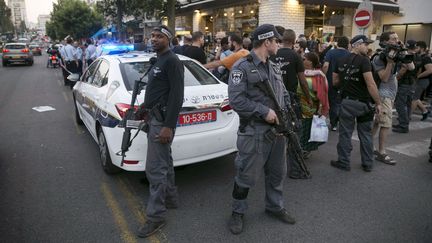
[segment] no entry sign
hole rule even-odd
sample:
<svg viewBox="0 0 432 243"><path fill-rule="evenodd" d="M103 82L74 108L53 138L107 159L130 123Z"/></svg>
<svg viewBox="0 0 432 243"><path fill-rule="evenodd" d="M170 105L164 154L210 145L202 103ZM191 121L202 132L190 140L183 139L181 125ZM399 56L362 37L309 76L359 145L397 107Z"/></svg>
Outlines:
<svg viewBox="0 0 432 243"><path fill-rule="evenodd" d="M361 10L357 11L354 17L354 23L360 28L366 28L371 22L372 16L370 11L366 10Z"/></svg>

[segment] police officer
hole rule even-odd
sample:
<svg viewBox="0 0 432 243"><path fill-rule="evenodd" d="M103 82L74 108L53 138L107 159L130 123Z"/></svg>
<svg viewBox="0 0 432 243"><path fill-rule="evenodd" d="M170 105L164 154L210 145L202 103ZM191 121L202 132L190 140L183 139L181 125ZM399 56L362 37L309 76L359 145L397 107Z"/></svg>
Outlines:
<svg viewBox="0 0 432 243"><path fill-rule="evenodd" d="M92 57L96 50L96 46L95 46L90 38L86 39L87 47L85 50L85 58L87 68L91 63L92 63L94 59Z"/></svg>
<svg viewBox="0 0 432 243"><path fill-rule="evenodd" d="M373 151L372 124L374 115L372 103L375 103L376 114L381 115L381 102L376 84L373 77L371 63L367 55L368 45L373 42L368 39L365 35L356 35L350 42L352 46L352 53L338 60L336 69L333 72L333 85L338 86L342 96L341 107L339 117L339 140L337 146L338 160L332 160L330 164L332 166L345 171L350 171L350 154L352 150L351 139L355 124L357 123L357 129L360 142L360 148L362 167L365 172L372 172L373 162Z"/></svg>
<svg viewBox="0 0 432 243"><path fill-rule="evenodd" d="M237 139L238 154L235 160L236 172L233 194L232 215L229 221L229 229L234 234L240 234L243 229L243 216L248 207L247 200L249 189L254 186L261 170L265 172L266 204L265 209L266 213L286 223L295 224L295 219L289 215L284 206L282 193L284 180L287 172L286 157L286 141L284 136L277 134L270 140L266 135L270 132L273 125L279 122L275 111L275 103L256 85L268 79L273 87L280 104L284 106L290 102L288 93L285 88L281 77L276 65L269 60L269 56L276 54L278 47L277 40L280 36L273 25L265 24L258 27L253 34L253 49L249 55L240 59L234 65L230 74L228 89L230 104L240 117L241 121Z"/></svg>
<svg viewBox="0 0 432 243"><path fill-rule="evenodd" d="M74 54L75 62L77 66L76 69L78 74L81 76L83 67L83 61L82 63L83 56L83 52L80 46L78 41L76 41L73 43L74 49Z"/></svg>
<svg viewBox="0 0 432 243"><path fill-rule="evenodd" d="M73 39L70 37L69 36L66 40L66 45L63 49L64 55L62 55L63 59L64 59L64 63L67 70L68 71L72 73L77 73L77 66L75 54L75 48L76 47L72 46L73 42ZM66 86L69 82L70 86L72 83L67 80L67 76L70 74L66 72L65 83Z"/></svg>
<svg viewBox="0 0 432 243"><path fill-rule="evenodd" d="M171 145L173 140L178 117L183 102L184 90L184 69L183 65L179 59L170 49L169 45L170 41L173 36L171 31L166 26L162 26L154 28L151 34L152 43L157 55L157 60L149 73L148 84L143 105L149 112L149 130L147 135L148 141L146 168L146 175L150 185L150 193L146 211L147 217L147 222L139 230L138 237L147 237L153 234L165 225L165 214L167 208L177 208L178 204L178 198L171 152Z"/></svg>

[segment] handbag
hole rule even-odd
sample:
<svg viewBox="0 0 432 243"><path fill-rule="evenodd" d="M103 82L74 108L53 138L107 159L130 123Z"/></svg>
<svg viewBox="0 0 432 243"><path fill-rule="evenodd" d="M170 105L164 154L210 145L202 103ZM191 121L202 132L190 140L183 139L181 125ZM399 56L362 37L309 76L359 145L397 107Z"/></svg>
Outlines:
<svg viewBox="0 0 432 243"><path fill-rule="evenodd" d="M307 142L327 142L328 140L328 127L326 121L326 117L324 116L313 115L312 123L311 128L309 141Z"/></svg>

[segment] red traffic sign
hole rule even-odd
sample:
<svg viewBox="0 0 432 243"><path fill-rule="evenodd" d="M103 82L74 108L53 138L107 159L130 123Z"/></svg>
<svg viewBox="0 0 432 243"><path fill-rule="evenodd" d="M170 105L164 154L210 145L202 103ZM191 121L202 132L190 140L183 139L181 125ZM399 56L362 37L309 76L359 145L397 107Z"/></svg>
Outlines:
<svg viewBox="0 0 432 243"><path fill-rule="evenodd" d="M366 10L360 10L358 11L357 11L354 17L354 23L360 28L365 28L370 24L372 19L372 15L370 11Z"/></svg>

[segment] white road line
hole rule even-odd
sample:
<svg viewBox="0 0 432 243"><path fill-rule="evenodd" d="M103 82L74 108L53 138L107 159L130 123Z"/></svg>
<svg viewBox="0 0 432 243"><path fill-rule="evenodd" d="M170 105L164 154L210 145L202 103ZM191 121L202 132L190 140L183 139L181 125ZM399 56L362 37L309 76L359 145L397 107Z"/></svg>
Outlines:
<svg viewBox="0 0 432 243"><path fill-rule="evenodd" d="M401 154L411 157L415 158L423 156L427 154L429 150L429 146L430 140L424 140L422 141L414 141L401 144L388 147L388 148L385 149L388 150Z"/></svg>

